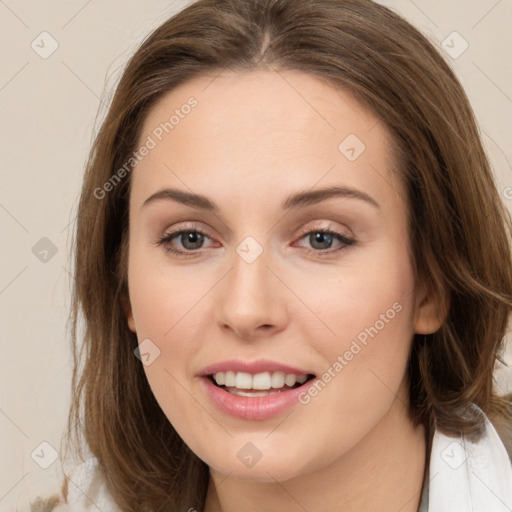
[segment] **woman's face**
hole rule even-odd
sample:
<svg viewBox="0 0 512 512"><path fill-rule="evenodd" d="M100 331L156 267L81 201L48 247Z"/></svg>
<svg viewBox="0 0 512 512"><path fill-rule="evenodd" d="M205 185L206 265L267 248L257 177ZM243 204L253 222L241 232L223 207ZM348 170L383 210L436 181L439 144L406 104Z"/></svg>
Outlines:
<svg viewBox="0 0 512 512"><path fill-rule="evenodd" d="M138 144L140 160L131 175L128 273L130 305L127 312L129 326L137 334L147 379L158 403L185 443L214 470L237 477L263 481L284 480L329 465L368 439L371 431L408 410L406 370L413 332L431 332L438 327L430 305L416 286L408 247L406 193L396 174L387 128L347 94L299 71L273 72L260 70L199 77L180 86L164 97L148 114Z"/></svg>

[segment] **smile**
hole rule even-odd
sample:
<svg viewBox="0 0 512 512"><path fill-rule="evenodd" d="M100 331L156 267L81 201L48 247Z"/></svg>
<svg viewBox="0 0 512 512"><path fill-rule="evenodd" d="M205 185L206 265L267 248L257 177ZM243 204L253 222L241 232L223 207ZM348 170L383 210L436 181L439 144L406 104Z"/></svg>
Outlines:
<svg viewBox="0 0 512 512"><path fill-rule="evenodd" d="M259 397L268 396L299 387L314 375L298 375L291 373L285 373L281 371L271 372L264 372L253 375L246 372L239 372L230 371L226 372L217 372L211 376L213 383L231 393L238 396L253 397Z"/></svg>
<svg viewBox="0 0 512 512"><path fill-rule="evenodd" d="M297 404L299 395L317 380L313 373L277 363L263 361L248 363L239 360L221 363L207 367L199 376L203 390L216 410L226 415L246 420L264 420L279 416Z"/></svg>

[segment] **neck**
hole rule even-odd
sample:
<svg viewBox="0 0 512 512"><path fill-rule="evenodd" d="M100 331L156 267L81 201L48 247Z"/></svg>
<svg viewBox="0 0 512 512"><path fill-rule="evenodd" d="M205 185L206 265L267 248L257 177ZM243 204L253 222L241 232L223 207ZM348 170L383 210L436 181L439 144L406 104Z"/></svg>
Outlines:
<svg viewBox="0 0 512 512"><path fill-rule="evenodd" d="M305 474L283 482L259 482L235 478L210 470L210 480L205 505L204 512L237 512L241 510L248 512L271 512L284 509L288 512L302 512L307 509L319 512L335 511L352 512L364 510L368 512L388 510L407 512L417 512L420 502L426 463L427 440L424 426L413 427L402 400L397 398L384 418L355 446L332 464L313 473Z"/></svg>

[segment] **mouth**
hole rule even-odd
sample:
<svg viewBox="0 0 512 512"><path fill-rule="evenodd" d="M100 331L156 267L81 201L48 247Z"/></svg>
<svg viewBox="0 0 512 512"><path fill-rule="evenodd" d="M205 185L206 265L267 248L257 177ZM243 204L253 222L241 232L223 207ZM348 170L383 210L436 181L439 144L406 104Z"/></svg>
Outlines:
<svg viewBox="0 0 512 512"><path fill-rule="evenodd" d="M257 398L255 397L264 397L296 389L305 385L310 381L315 378L314 374L300 374L287 373L280 371L268 372L264 372L253 374L246 372L240 372L228 371L226 372L217 372L206 376L214 386L236 396Z"/></svg>
<svg viewBox="0 0 512 512"><path fill-rule="evenodd" d="M292 366L275 360L263 359L249 361L241 359L233 359L215 363L203 369L198 375L201 388L209 399L211 405L219 412L229 416L244 420L254 421L275 418L302 403L301 398L318 380L312 369L299 366Z"/></svg>

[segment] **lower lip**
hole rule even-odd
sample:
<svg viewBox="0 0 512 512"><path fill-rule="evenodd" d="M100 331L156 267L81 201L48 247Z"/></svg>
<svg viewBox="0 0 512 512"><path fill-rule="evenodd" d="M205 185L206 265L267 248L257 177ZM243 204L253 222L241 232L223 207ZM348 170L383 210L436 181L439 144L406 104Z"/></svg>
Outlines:
<svg viewBox="0 0 512 512"><path fill-rule="evenodd" d="M299 402L299 395L307 391L308 387L315 382L315 378L296 388L266 396L260 397L247 397L235 395L217 386L207 377L201 377L200 380L210 398L217 407L223 412L228 415L247 420L263 420L275 417L281 414Z"/></svg>

